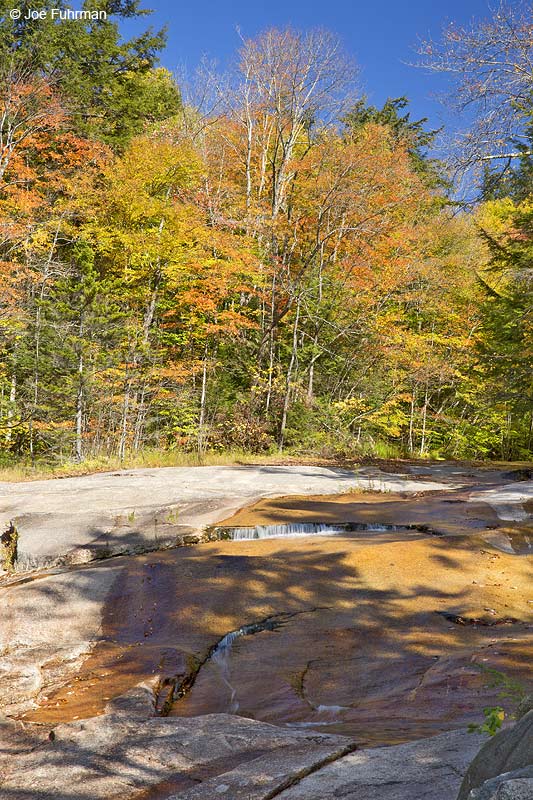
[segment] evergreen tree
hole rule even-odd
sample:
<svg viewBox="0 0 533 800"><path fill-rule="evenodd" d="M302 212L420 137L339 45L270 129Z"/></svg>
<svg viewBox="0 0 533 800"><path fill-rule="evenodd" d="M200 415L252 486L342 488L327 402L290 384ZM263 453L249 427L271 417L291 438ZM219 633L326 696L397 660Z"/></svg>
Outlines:
<svg viewBox="0 0 533 800"><path fill-rule="evenodd" d="M428 157L428 151L439 131L424 129L429 119L425 118L413 121L410 112L401 114L407 108L409 101L406 96L395 98L388 98L381 108L369 105L365 97L361 98L343 118L343 122L348 132L355 133L369 123L376 123L387 127L390 131L395 142L406 144L414 169L431 183L436 185L442 183L437 162Z"/></svg>
<svg viewBox="0 0 533 800"><path fill-rule="evenodd" d="M165 119L176 113L180 106L180 93L172 77L166 70L157 69L158 56L165 44L165 30L154 32L152 28L127 41L122 40L119 28L119 19L140 17L150 13L139 8L139 0L85 0L82 7L87 12L105 12L105 16L94 19L59 19L57 13L69 11L70 5L64 0L43 0L39 7L47 12L43 19L24 19L31 4L21 4L21 19L13 20L8 13L13 4L10 0L0 0L0 72L21 71L43 76L58 88L69 115L72 129L77 134L100 139L120 149L132 135L141 131L145 123Z"/></svg>
<svg viewBox="0 0 533 800"><path fill-rule="evenodd" d="M524 456L531 448L533 413L533 267L533 205L529 198L511 210L504 235L496 236L483 229L482 234L487 242L491 256L487 269L480 276L485 295L481 310L482 328L478 343L482 371L487 380L487 388L493 402L504 410L507 420L504 457Z"/></svg>

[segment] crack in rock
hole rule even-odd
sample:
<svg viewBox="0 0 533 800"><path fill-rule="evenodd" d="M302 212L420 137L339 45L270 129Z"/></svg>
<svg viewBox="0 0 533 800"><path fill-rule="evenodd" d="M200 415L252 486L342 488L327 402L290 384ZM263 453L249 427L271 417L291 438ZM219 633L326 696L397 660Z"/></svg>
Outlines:
<svg viewBox="0 0 533 800"><path fill-rule="evenodd" d="M284 791L297 785L305 778L313 774L359 749L357 744L351 742L339 751L329 755L309 766L304 768L289 776L268 793L262 796L261 800L273 800L284 792Z"/></svg>
<svg viewBox="0 0 533 800"><path fill-rule="evenodd" d="M190 670L184 677L182 673L166 677L160 681L155 691L155 707L160 716L168 716L174 704L188 694L192 689L202 668L223 648L230 646L237 637L252 635L268 630L273 631L285 624L291 619L300 615L316 612L320 610L329 610L330 607L320 606L293 612L282 612L268 616L260 620L245 624L234 630L228 632L210 647L202 659L196 659Z"/></svg>
<svg viewBox="0 0 533 800"><path fill-rule="evenodd" d="M312 665L316 660L314 659L307 662L303 670L296 674L293 686L294 689L299 698L307 704L311 710L316 710L314 705L311 702L307 696L305 685L307 675Z"/></svg>

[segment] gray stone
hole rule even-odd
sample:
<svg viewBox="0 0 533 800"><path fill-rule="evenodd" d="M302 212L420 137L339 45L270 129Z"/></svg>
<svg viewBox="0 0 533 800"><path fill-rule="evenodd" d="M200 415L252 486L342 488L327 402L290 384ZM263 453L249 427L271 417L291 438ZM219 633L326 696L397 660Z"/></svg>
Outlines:
<svg viewBox="0 0 533 800"><path fill-rule="evenodd" d="M520 700L517 711L517 718L519 719L526 715L529 711L533 710L533 693L531 693L526 695Z"/></svg>
<svg viewBox="0 0 533 800"><path fill-rule="evenodd" d="M454 797L463 774L481 742L481 738L460 730L430 738L396 746L360 750L344 757L304 778L293 786L279 794L279 800L372 800L447 800Z"/></svg>
<svg viewBox="0 0 533 800"><path fill-rule="evenodd" d="M56 727L51 738L43 738L42 729L25 731L25 743L19 743L17 758L1 760L0 797L19 800L37 797L41 800L97 800L111 798L131 799L143 790L158 789L158 797L223 797L235 800L266 797L273 790L291 781L303 770L313 769L327 760L342 756L353 744L341 737L288 731L267 724L228 715L211 715L193 718L143 718L137 713L129 714L126 707L120 713L110 708L105 715ZM210 787L202 794L188 794L188 789ZM236 790L229 794L220 790L221 786L233 786ZM235 768L242 770L240 784L236 777Z"/></svg>
<svg viewBox="0 0 533 800"><path fill-rule="evenodd" d="M186 544L196 544L200 542L202 538L201 535L197 534L188 534L183 537L183 543Z"/></svg>
<svg viewBox="0 0 533 800"><path fill-rule="evenodd" d="M492 506L499 519L503 521L507 521L518 522L528 520L530 516L525 507L526 502L533 500L533 481L527 481L522 483L518 481L491 489L475 492L470 495L469 502L484 502Z"/></svg>
<svg viewBox="0 0 533 800"><path fill-rule="evenodd" d="M102 606L110 588L120 571L118 562L109 562L97 568L81 569L43 577L36 581L22 582L2 590L2 612L0 616L0 708L7 713L20 713L32 707L38 699L51 692L76 673L100 636Z"/></svg>
<svg viewBox="0 0 533 800"><path fill-rule="evenodd" d="M487 781L480 787L471 791L468 800L533 800L533 766L529 767L500 775Z"/></svg>
<svg viewBox="0 0 533 800"><path fill-rule="evenodd" d="M248 762L244 762L235 768L215 777L207 779L197 786L186 791L171 795L167 800L212 800L217 797L223 800L265 800L272 796L278 796L285 788L309 773L319 770L324 765L343 757L346 753L355 748L354 744L349 743L333 752L330 745L317 743L310 747L307 743L299 746L277 748L268 753Z"/></svg>
<svg viewBox="0 0 533 800"><path fill-rule="evenodd" d="M143 684L109 704L104 715L49 728L42 725L23 725L10 721L0 722L0 797L12 800L75 800L162 798L166 800L265 800L387 800L447 800L453 796L469 761L482 739L459 730L413 743L357 751L355 742L343 737L293 730L221 713L189 718L153 716L153 682ZM521 794L504 800L523 800Z"/></svg>
<svg viewBox="0 0 533 800"><path fill-rule="evenodd" d="M499 733L485 743L471 764L464 778L457 800L467 800L470 796L471 791L481 786L487 781L504 773L512 772L533 765L533 711L529 711L512 727Z"/></svg>

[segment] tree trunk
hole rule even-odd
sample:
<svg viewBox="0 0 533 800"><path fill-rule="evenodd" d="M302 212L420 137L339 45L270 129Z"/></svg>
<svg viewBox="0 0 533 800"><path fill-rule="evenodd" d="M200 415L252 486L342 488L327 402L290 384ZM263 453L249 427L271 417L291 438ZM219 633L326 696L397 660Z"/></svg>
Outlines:
<svg viewBox="0 0 533 800"><path fill-rule="evenodd" d="M136 453L139 450L141 445L145 417L146 415L145 399L146 389L146 385L143 385L140 396L138 400L136 418L134 430L134 437L133 448Z"/></svg>
<svg viewBox="0 0 533 800"><path fill-rule="evenodd" d="M11 426L13 418L16 399L16 391L17 385L16 378L16 374L13 374L11 380L9 398L9 404L7 414L7 421L8 425L6 435L6 442L7 446L11 442L12 434Z"/></svg>
<svg viewBox="0 0 533 800"><path fill-rule="evenodd" d="M83 405L84 401L83 380L83 355L80 351L78 366L78 388L76 406L76 424L75 451L75 459L79 464L83 459L82 432L83 426Z"/></svg>
<svg viewBox="0 0 533 800"><path fill-rule="evenodd" d="M313 358L310 365L308 378L307 397L307 402L309 406L313 403L314 395L314 371L315 359Z"/></svg>
<svg viewBox="0 0 533 800"><path fill-rule="evenodd" d="M424 456L426 449L426 429L427 417L428 395L428 389L426 386L424 401L422 419L422 433L420 446L420 450L419 452L420 456Z"/></svg>
<svg viewBox="0 0 533 800"><path fill-rule="evenodd" d="M201 454L203 450L204 438L204 427L205 421L206 399L207 377L207 368L208 346L206 341L204 356L202 375L200 406L199 426L198 433L198 453Z"/></svg>
<svg viewBox="0 0 533 800"><path fill-rule="evenodd" d="M297 356L297 338L300 310L300 300L298 300L294 325L293 328L293 341L290 362L287 370L286 383L286 388L280 429L279 450L281 453L283 450L284 440L291 393L291 382L293 371Z"/></svg>
<svg viewBox="0 0 533 800"><path fill-rule="evenodd" d="M274 362L274 327L275 305L276 275L274 274L272 281L271 300L269 342L269 357L268 380L267 396L265 406L265 414L268 415L270 408L272 395Z"/></svg>
<svg viewBox="0 0 533 800"><path fill-rule="evenodd" d="M411 397L410 412L409 428L408 441L408 446L409 452L411 455L414 451L414 423L415 401L415 389L413 388Z"/></svg>
<svg viewBox="0 0 533 800"><path fill-rule="evenodd" d="M130 400L131 384L131 380L128 380L125 386L122 420L121 427L121 433L119 443L118 454L120 461L124 460L126 452L127 440L128 416Z"/></svg>

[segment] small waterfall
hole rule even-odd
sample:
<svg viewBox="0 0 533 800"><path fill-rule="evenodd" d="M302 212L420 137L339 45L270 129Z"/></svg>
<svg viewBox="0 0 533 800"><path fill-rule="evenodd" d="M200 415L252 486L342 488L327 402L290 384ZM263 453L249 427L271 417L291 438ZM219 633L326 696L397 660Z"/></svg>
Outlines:
<svg viewBox="0 0 533 800"><path fill-rule="evenodd" d="M317 712L331 715L336 715L346 710L350 710L351 706L333 705L319 705L315 708Z"/></svg>
<svg viewBox="0 0 533 800"><path fill-rule="evenodd" d="M230 664L231 650L234 642L240 637L250 635L264 631L273 631L281 626L286 621L287 614L281 614L276 617L269 618L263 621L245 625L225 635L217 644L212 651L209 660L216 664L219 670L222 680L230 691L230 705L228 713L236 713L239 708L239 703L236 699L236 689L232 684L230 678Z"/></svg>
<svg viewBox="0 0 533 800"><path fill-rule="evenodd" d="M374 523L340 523L336 524L318 523L288 523L290 524L262 525L254 527L245 527L220 529L234 541L274 538L290 538L317 535L334 535L354 531L385 532L405 529L400 526Z"/></svg>
<svg viewBox="0 0 533 800"><path fill-rule="evenodd" d="M285 726L291 728L302 729L309 728L313 729L319 727L323 727L337 725L339 721L326 721L322 722L318 721L304 721L302 722L293 722L285 723Z"/></svg>
<svg viewBox="0 0 533 800"><path fill-rule="evenodd" d="M235 700L236 694L236 688L230 683L230 655L232 646L234 641L241 636L246 635L246 631L243 627L227 634L216 646L211 656L211 661L216 664L218 668L223 681L230 691L230 696L229 713L237 713L240 704Z"/></svg>

